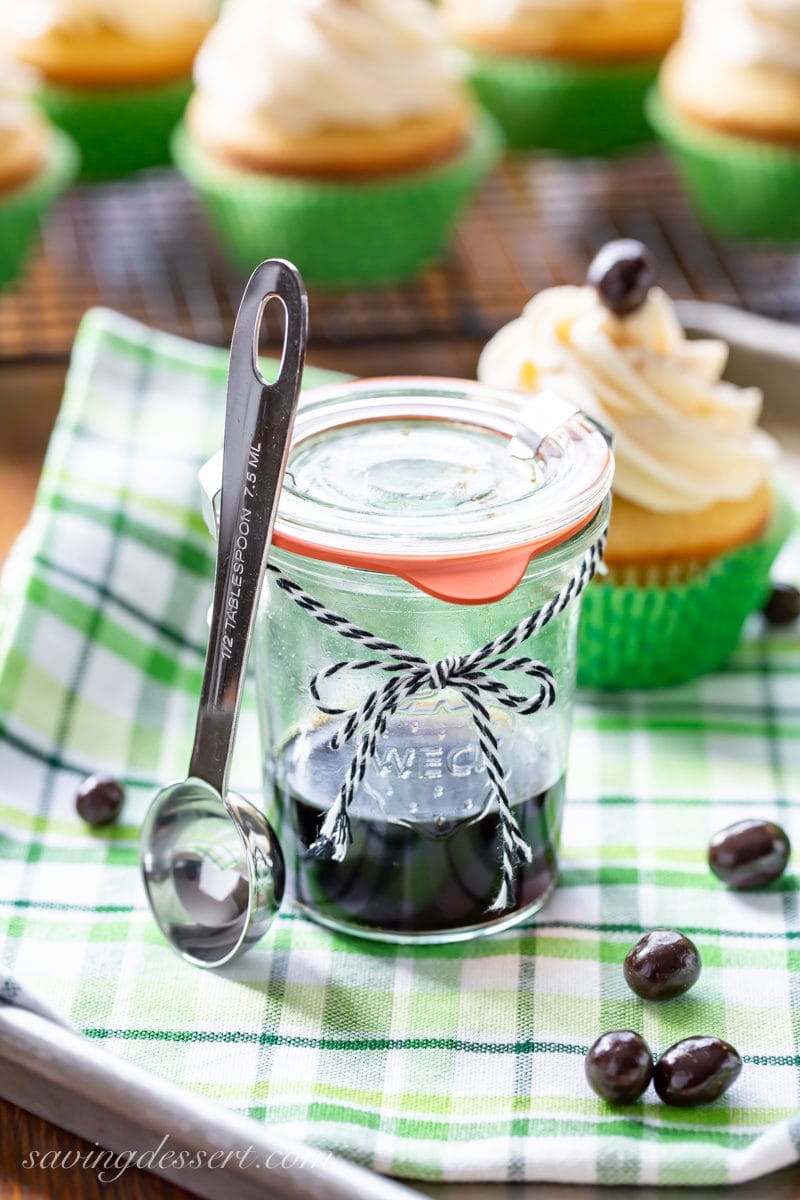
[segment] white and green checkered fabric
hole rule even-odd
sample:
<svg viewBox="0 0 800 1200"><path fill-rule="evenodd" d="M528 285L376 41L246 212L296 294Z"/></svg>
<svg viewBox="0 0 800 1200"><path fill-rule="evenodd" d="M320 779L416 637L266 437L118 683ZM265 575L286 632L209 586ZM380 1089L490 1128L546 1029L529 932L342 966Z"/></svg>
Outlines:
<svg viewBox="0 0 800 1200"><path fill-rule="evenodd" d="M152 332L106 312L94 312L82 326L35 513L6 570L0 657L0 960L18 981L110 1051L242 1113L388 1173L430 1179L598 1181L602 1183L722 1183L750 1178L796 1160L800 1136L800 917L795 873L758 895L730 894L706 870L708 836L737 817L777 817L800 846L800 635L756 632L727 672L672 692L581 697L576 717L560 890L541 915L524 928L465 946L397 948L335 936L287 912L251 955L219 974L192 970L165 945L147 910L137 866L136 827L156 787L186 772L202 666L214 551L200 518L197 466L221 443L226 356ZM667 1108L654 1098L617 1110L596 1099L583 1080L583 1054L601 1030L639 1029L656 1052L689 1033L722 1035L743 1053L745 1069L726 1101L696 1111ZM705 965L700 982L687 997L657 1006L643 1004L624 984L621 961L641 932L659 924L678 927L697 941ZM92 833L75 816L72 796L81 777L98 768L123 778L129 791L123 826ZM243 715L234 785L256 797L260 772L252 702Z"/></svg>

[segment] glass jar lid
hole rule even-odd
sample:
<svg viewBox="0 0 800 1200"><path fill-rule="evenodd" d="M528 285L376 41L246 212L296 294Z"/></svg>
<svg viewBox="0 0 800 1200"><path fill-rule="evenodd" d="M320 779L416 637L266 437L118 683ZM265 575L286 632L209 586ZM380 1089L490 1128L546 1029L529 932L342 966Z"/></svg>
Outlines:
<svg viewBox="0 0 800 1200"><path fill-rule="evenodd" d="M465 603L489 602L505 596L519 582L531 558L567 539L591 520L610 490L614 459L604 433L573 406L548 392L523 405L521 396L459 381L415 377L355 382L308 392L297 416L287 472L273 539L276 546L302 555L396 575L443 599Z"/></svg>
<svg viewBox="0 0 800 1200"><path fill-rule="evenodd" d="M501 599L517 586L532 558L562 543L590 522L610 491L614 462L607 435L572 404L549 392L530 398L458 380L418 377L355 381L306 392L296 418L287 472L273 535L273 545L302 556L395 575L437 598L458 603L486 603ZM205 493L212 499L219 488L219 473L214 459L201 473Z"/></svg>

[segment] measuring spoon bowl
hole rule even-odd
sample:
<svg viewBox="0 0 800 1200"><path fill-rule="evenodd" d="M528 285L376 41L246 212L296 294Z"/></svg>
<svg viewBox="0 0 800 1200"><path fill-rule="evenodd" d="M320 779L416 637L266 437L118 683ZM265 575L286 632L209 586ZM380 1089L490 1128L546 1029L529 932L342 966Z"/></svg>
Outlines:
<svg viewBox="0 0 800 1200"><path fill-rule="evenodd" d="M230 790L224 799L214 787L197 777L162 788L150 808L142 830L142 874L150 906L161 931L183 958L197 966L219 968L262 938L280 907L286 880L284 860L276 834L264 816L248 801Z"/></svg>

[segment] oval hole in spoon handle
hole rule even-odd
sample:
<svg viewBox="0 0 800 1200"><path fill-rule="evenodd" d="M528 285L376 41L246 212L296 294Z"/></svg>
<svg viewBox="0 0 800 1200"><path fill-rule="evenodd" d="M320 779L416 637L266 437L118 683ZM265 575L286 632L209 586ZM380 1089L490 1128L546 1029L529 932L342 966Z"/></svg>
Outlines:
<svg viewBox="0 0 800 1200"><path fill-rule="evenodd" d="M256 942L269 927L282 898L285 872L280 846L271 826L255 807L226 788L257 606L288 456L307 343L308 317L306 292L296 268L282 260L268 260L255 270L246 288L232 337L226 412L218 546L211 624L188 780L164 788L155 799L142 825L141 862L146 892L156 920L171 944L190 962L206 967L223 965ZM263 380L258 364L258 342L265 308L270 300L280 302L284 313L284 345L278 377L272 385Z"/></svg>

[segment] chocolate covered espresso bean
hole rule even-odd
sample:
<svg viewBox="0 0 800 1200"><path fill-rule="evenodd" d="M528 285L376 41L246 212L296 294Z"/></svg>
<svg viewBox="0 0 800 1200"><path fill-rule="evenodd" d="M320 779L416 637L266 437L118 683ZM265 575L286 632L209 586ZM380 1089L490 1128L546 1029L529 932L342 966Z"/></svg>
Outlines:
<svg viewBox="0 0 800 1200"><path fill-rule="evenodd" d="M587 276L587 282L596 289L603 304L616 316L625 317L642 307L656 279L655 267L652 255L644 244L633 239L619 239L603 246L590 265Z"/></svg>
<svg viewBox="0 0 800 1200"><path fill-rule="evenodd" d="M110 824L117 819L124 803L124 790L118 781L109 776L97 774L89 777L80 785L75 798L76 809L80 817L88 824L94 827L100 827Z"/></svg>
<svg viewBox="0 0 800 1200"><path fill-rule="evenodd" d="M710 868L716 876L734 890L751 890L768 885L780 877L786 869L791 851L789 838L780 826L770 821L755 819L749 819L734 823L718 832L709 844L708 859Z"/></svg>
<svg viewBox="0 0 800 1200"><path fill-rule="evenodd" d="M676 1043L662 1054L654 1068L653 1079L656 1092L665 1103L680 1107L693 1107L713 1102L725 1093L739 1076L742 1068L742 1059L736 1050L728 1043L718 1038L702 1036L693 1036Z"/></svg>
<svg viewBox="0 0 800 1200"><path fill-rule="evenodd" d="M650 1083L653 1073L653 1059L648 1045L640 1035L630 1030L619 1030L606 1033L597 1039L588 1052L585 1061L585 1073L590 1086L601 1097L613 1103L625 1104L637 1101Z"/></svg>
<svg viewBox="0 0 800 1200"><path fill-rule="evenodd" d="M775 583L763 609L764 615L768 623L776 627L784 627L795 623L800 617L800 590L793 585L782 583Z"/></svg>
<svg viewBox="0 0 800 1200"><path fill-rule="evenodd" d="M686 992L698 980L701 970L701 960L696 947L692 941L680 932L668 929L655 929L642 937L626 956L623 969L627 983L636 994L646 1000L661 1001L673 998Z"/></svg>

